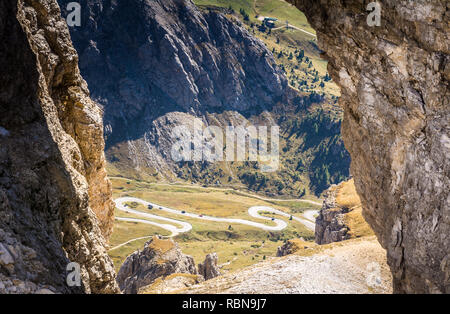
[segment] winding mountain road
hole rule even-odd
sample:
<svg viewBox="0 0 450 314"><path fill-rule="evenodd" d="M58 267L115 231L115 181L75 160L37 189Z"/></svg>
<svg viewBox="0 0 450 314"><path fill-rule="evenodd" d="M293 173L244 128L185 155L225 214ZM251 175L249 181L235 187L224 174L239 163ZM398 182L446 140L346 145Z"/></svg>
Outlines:
<svg viewBox="0 0 450 314"><path fill-rule="evenodd" d="M313 210L306 211L304 215L306 219L293 216L283 211L266 206L254 206L249 208L248 212L251 217L259 219L273 222L275 226L269 226L265 224L243 219L214 217L205 215L200 215L186 212L162 206L133 197L123 197L115 200L116 208L121 211L145 218L145 219L120 217L115 218L119 221L134 222L148 224L162 228L171 232L170 237L190 231L193 227L190 223L180 220L165 217L140 211L129 207L126 203L130 203L134 202L147 207L155 208L161 211L186 217L208 221L243 224L268 231L280 231L286 228L287 224L284 220L278 219L274 219L260 215L260 212L275 214L289 218L292 216L292 220L298 221L314 232L315 227L314 216L319 211ZM150 236L130 240L110 249L113 250L134 241L142 239L149 238ZM151 221L146 219L154 219L160 222ZM163 223L164 221L171 224Z"/></svg>

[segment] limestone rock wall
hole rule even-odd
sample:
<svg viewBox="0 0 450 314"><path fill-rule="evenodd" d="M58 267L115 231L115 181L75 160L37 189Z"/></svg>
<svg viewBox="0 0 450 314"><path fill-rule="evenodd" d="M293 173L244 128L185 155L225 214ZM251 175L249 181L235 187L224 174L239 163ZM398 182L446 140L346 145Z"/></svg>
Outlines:
<svg viewBox="0 0 450 314"><path fill-rule="evenodd" d="M449 83L450 77L449 2L437 0L381 0L381 27L368 27L366 7L370 1L354 0L347 1L333 0L288 0L304 12L317 32L319 44L329 62L329 72L342 89L342 104L345 110L345 120L343 126L343 137L352 158L351 170L364 208L364 216L374 230L388 255L388 262L393 273L394 291L398 293L450 292L450 198L449 194L450 178L450 92Z"/></svg>
<svg viewBox="0 0 450 314"><path fill-rule="evenodd" d="M0 4L0 63L2 70L0 77L0 287L0 293L35 292L76 293L111 293L118 292L113 265L106 252L103 232L106 237L110 234L112 221L112 205L110 184L106 177L104 162L101 112L98 106L90 100L86 84L79 74L77 53L72 46L66 23L62 20L58 4L55 0L2 0ZM69 287L66 283L66 267L69 262L77 262L81 267L82 287Z"/></svg>

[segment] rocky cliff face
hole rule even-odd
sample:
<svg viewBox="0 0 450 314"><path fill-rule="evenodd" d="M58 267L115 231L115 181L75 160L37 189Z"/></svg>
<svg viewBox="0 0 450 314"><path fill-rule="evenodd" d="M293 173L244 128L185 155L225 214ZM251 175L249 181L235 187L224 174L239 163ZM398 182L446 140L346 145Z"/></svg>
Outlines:
<svg viewBox="0 0 450 314"><path fill-rule="evenodd" d="M208 12L201 11L189 0L133 0L127 1L81 0L82 13L81 26L70 28L74 44L80 56L80 68L94 99L103 105L105 110L105 132L107 140L106 154L111 166L111 174L150 180L170 180L183 179L203 184L234 184L262 190L269 194L282 193L298 196L305 188L319 194L328 186L327 179L337 183L348 176L349 158L339 134L342 113L319 113L309 107L326 101L319 95L301 95L289 87L284 72L277 66L273 55L262 42L251 35L239 21L214 11ZM281 154L288 155L282 159L291 170L277 173L281 177L258 177L249 171L251 167L228 163L177 163L172 159L171 150L176 139L172 138L172 131L179 125L191 127L197 117L203 128L212 125L223 128L229 126L264 125L269 127L278 124L283 126L282 136L293 137L294 133L299 142L290 143L288 138L280 144L288 146ZM325 162L331 178L317 175L315 169L324 169ZM71 0L58 0L63 10ZM288 114L284 104L295 103ZM320 134L313 133L314 127L320 124ZM299 140L308 137L314 140Z"/></svg>
<svg viewBox="0 0 450 314"><path fill-rule="evenodd" d="M176 243L171 240L162 240L157 237L154 237L146 243L142 251L137 251L130 255L121 266L117 276L117 281L122 292L129 294L137 294L140 289L153 283L157 278L164 277L174 274L197 274L197 270L193 258L183 254Z"/></svg>
<svg viewBox="0 0 450 314"><path fill-rule="evenodd" d="M90 100L86 84L79 74L77 54L71 43L67 27L55 0L6 0L0 2L0 32L2 40L0 44L1 83L0 102L0 293L45 292L78 293L82 292L103 293L118 292L112 263L105 250L105 242L100 227L106 236L110 234L112 219L111 189L105 174L104 162L101 112L97 105ZM81 268L82 287L69 287L66 283L66 265L71 262L77 262ZM97 222L96 213L101 223Z"/></svg>
<svg viewBox="0 0 450 314"><path fill-rule="evenodd" d="M313 27L317 30L319 44L329 62L329 72L342 89L342 104L345 110L343 134L346 145L352 157L351 169L364 209L364 216L376 233L383 247L387 249L388 259L393 275L395 292L450 292L450 199L449 194L450 178L450 92L449 83L450 77L449 2L434 0L407 1L387 0L378 1L381 5L381 27L369 27L366 20L368 15L366 8L369 1L339 1L289 0L305 13Z"/></svg>

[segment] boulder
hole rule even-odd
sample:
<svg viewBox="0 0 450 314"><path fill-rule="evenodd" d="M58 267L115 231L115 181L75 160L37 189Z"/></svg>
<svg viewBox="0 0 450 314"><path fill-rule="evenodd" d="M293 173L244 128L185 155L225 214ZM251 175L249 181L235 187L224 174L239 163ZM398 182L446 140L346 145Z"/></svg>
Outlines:
<svg viewBox="0 0 450 314"><path fill-rule="evenodd" d="M153 283L156 279L166 277L172 274L197 274L197 270L193 258L182 253L177 244L172 239L164 240L156 236L149 240L145 245L142 251L139 250L131 254L122 265L117 275L117 281L122 292L128 294L137 294L142 287L148 286Z"/></svg>

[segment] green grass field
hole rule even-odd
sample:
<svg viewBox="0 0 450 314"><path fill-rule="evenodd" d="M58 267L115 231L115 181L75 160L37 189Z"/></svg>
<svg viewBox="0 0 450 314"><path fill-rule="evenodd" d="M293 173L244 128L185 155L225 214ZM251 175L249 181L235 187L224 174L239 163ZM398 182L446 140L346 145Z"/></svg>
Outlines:
<svg viewBox="0 0 450 314"><path fill-rule="evenodd" d="M251 21L257 21L256 15L257 16L275 17L279 20L278 24L282 25L287 21L292 25L299 27L313 33L316 33L310 26L304 14L291 4L281 0L194 0L194 3L200 7L204 7L213 6L225 8L231 8L236 12L240 12L241 8L248 14Z"/></svg>
<svg viewBox="0 0 450 314"><path fill-rule="evenodd" d="M266 215L286 220L288 224L287 228L279 232L269 232L246 225L211 222L164 212L155 208L150 210L141 205L133 206L138 210L161 216L186 221L194 227L190 232L181 234L174 238L184 253L193 256L196 263L202 262L206 254L216 252L219 257L219 264L225 264L222 269L226 271L233 271L260 261L269 256L275 256L277 247L283 244L285 240L302 237L309 240L313 240L313 233L307 229L301 224L276 215ZM221 217L240 218L266 224L273 225L273 221L265 221L251 217L247 213L249 207L259 205L271 206L278 209L298 215L306 209L317 209L317 206L295 201L283 202L276 201L272 202L260 200L256 198L236 191L180 185L157 184L118 178L112 178L114 198L125 196L133 196L165 206L200 214ZM155 226L131 222L116 221L114 230L110 243L111 248L133 239L157 234L167 236L169 232ZM109 252L118 270L126 257L137 249L141 249L148 239L143 239L132 242ZM142 218L142 217L116 210L116 217Z"/></svg>
<svg viewBox="0 0 450 314"><path fill-rule="evenodd" d="M194 0L195 4L200 7L205 6L215 6L225 8L229 8L229 7L233 8L234 11L239 12L240 8L244 9L252 18L256 13L253 4L254 0Z"/></svg>
<svg viewBox="0 0 450 314"><path fill-rule="evenodd" d="M279 19L275 24L275 28L283 27L287 22L291 25L299 28L307 32L315 34L315 32L309 24L305 15L294 6L282 0L194 0L194 3L201 8L218 7L227 9L231 7L234 11L233 16L238 18L245 23L249 32L264 42L269 50L272 51L278 64L284 69L287 77L291 86L297 89L301 92L308 93L314 92L320 94L328 95L330 97L336 97L340 96L340 90L335 83L326 79L327 71L327 62L320 57L320 52L317 46L317 42L316 38L306 33L296 29L289 29L283 28L270 31L267 27L266 31L259 31L258 26L262 23L257 17L271 17ZM300 61L296 58L302 49L306 58ZM249 17L248 22L244 20L241 10L244 10Z"/></svg>

